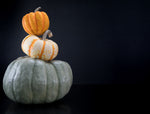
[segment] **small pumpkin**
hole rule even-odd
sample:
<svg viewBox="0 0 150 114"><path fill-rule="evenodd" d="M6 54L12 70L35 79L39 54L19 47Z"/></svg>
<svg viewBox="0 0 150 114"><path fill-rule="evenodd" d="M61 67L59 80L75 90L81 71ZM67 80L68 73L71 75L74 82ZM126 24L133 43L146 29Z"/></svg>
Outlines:
<svg viewBox="0 0 150 114"><path fill-rule="evenodd" d="M39 59L35 59L28 57L21 57L10 63L10 64L7 68L7 69L4 75L3 82L3 88L6 95L12 100L16 102L25 103L23 104L28 104L35 103L33 104L44 103L49 103L62 98L68 93L72 84L73 77L72 75L72 71L70 65L66 62L58 60L46 61L44 61Z"/></svg>
<svg viewBox="0 0 150 114"><path fill-rule="evenodd" d="M51 31L49 30L48 30L43 34L43 38L42 39L34 35L29 35L24 38L21 45L23 52L29 56L33 58L37 58L45 60L51 60L55 58L57 56L58 52L58 46L54 41L46 39L47 34L48 34L50 38L52 35Z"/></svg>
<svg viewBox="0 0 150 114"><path fill-rule="evenodd" d="M33 34L38 36L43 34L49 27L50 24L48 15L44 12L42 11L43 12L37 11L42 8L40 7L39 7L33 12L31 12L27 14L24 16L23 16L22 20L22 24L25 31L29 34Z"/></svg>

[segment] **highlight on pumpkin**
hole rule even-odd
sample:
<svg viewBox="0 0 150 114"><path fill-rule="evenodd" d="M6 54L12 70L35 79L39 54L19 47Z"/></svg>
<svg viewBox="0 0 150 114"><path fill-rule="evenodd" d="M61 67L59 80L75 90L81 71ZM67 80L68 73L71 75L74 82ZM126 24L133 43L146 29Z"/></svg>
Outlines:
<svg viewBox="0 0 150 114"><path fill-rule="evenodd" d="M48 15L44 12L42 11L38 11L42 8L41 7L37 7L39 8L36 8L34 12L31 12L27 14L24 16L23 15L22 21L22 25L25 31L29 34L31 34L39 36L43 34L49 27L50 23Z"/></svg>
<svg viewBox="0 0 150 114"><path fill-rule="evenodd" d="M53 59L57 56L58 52L58 46L54 41L46 39L47 34L50 38L52 34L50 30L47 30L43 35L42 39L34 35L29 35L24 38L22 42L21 47L24 53L33 58L36 58L44 60L51 60Z"/></svg>

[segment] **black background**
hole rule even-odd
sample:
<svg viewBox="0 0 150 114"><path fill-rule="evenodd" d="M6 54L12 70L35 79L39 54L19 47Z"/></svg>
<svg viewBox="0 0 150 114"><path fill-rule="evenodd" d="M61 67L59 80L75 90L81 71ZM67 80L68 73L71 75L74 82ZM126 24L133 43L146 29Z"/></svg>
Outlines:
<svg viewBox="0 0 150 114"><path fill-rule="evenodd" d="M43 8L40 10L47 12L51 22L50 28L55 36L51 38L58 44L60 50L58 55L56 59L67 61L71 66L73 71L74 77L74 84L143 84L148 83L148 77L150 74L150 32L150 6L148 1L140 0L113 0L115 1L107 0L59 0L61 1L53 0L6 0L1 3L0 12L0 77L1 87L2 83L3 75L9 63L18 57L26 55L21 51L21 42L23 38L27 35L22 27L22 17L27 13L32 11L39 6Z"/></svg>
<svg viewBox="0 0 150 114"><path fill-rule="evenodd" d="M62 113L69 114L100 114L109 112L117 112L121 113L126 111L136 113L141 111L142 113L148 109L149 88L146 84L150 84L148 78L150 75L150 32L150 3L145 0L71 0L4 0L0 4L0 113L3 114L9 113L13 114L41 114L45 113L46 114L53 113L58 114ZM2 81L4 73L8 65L15 59L21 56L25 56L21 49L21 42L27 34L22 27L22 17L26 14L32 11L39 6L41 6L43 11L47 12L51 22L50 29L55 36L51 38L59 45L59 53L56 59L67 61L71 66L73 71L74 81L70 91L64 98L53 103L38 105L25 105L16 103L7 98L2 89Z"/></svg>

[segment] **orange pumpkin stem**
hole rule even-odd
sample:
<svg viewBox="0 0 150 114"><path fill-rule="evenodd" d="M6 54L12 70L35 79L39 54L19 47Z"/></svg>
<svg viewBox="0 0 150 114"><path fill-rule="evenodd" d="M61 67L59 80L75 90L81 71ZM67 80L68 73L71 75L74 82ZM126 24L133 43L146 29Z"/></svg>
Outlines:
<svg viewBox="0 0 150 114"><path fill-rule="evenodd" d="M52 32L50 31L52 30L46 30L42 37L43 40L45 40L47 36L47 34L49 38L53 36Z"/></svg>
<svg viewBox="0 0 150 114"><path fill-rule="evenodd" d="M42 8L40 7L39 7L35 9L34 12L38 11Z"/></svg>

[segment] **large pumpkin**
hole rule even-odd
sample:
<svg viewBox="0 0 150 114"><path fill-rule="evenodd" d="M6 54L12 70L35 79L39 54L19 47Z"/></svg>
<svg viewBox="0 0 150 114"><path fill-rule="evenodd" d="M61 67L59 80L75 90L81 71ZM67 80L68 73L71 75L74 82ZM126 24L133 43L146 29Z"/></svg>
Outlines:
<svg viewBox="0 0 150 114"><path fill-rule="evenodd" d="M33 59L29 57L22 57L13 61L8 67L5 73L3 81L3 88L5 93L8 97L14 101L27 104L34 103L49 103L54 101L60 99L66 95L70 89L72 82L73 77L71 68L68 63L59 60L55 60L48 62L38 59Z"/></svg>
<svg viewBox="0 0 150 114"><path fill-rule="evenodd" d="M49 30L47 30L44 34L42 39L34 35L29 35L24 38L21 45L23 52L29 56L33 58L37 58L45 60L51 60L55 58L57 56L58 52L58 46L54 41L46 39L46 37L48 33L51 34L51 31Z"/></svg>
<svg viewBox="0 0 150 114"><path fill-rule="evenodd" d="M40 7L36 9L35 12L31 12L27 14L24 16L23 16L22 20L22 24L25 31L29 34L31 34L38 35L38 36L43 34L49 27L50 22L49 21L48 15L44 12L42 11L43 12L37 11L41 8Z"/></svg>

